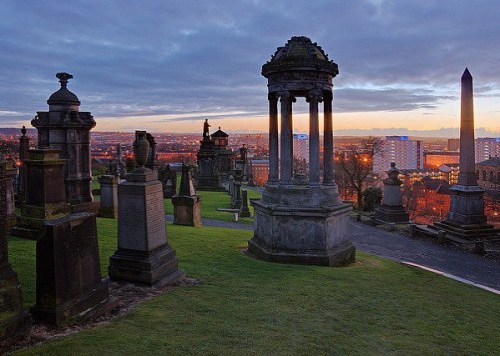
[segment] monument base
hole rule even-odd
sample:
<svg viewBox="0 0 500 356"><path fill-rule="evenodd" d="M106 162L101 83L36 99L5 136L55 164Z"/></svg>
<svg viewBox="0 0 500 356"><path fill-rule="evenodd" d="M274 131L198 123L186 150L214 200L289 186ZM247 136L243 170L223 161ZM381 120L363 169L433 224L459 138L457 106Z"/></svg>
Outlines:
<svg viewBox="0 0 500 356"><path fill-rule="evenodd" d="M486 241L489 239L498 239L500 233L500 229L497 229L492 225L486 223L482 224L467 224L469 225L459 224L450 220L443 220L445 221L438 222L432 225L429 225L429 228L436 231L442 231L446 234L465 240L473 242L476 241Z"/></svg>
<svg viewBox="0 0 500 356"><path fill-rule="evenodd" d="M99 207L99 212L98 216L100 217L107 218L116 219L118 216L118 209L117 207L113 208L105 208L101 207L100 209Z"/></svg>
<svg viewBox="0 0 500 356"><path fill-rule="evenodd" d="M0 352L16 342L27 336L30 330L31 322L31 318L28 312L23 310L22 301L22 296L17 275L12 269L10 264L7 263L0 267L0 311L1 315L0 322Z"/></svg>
<svg viewBox="0 0 500 356"><path fill-rule="evenodd" d="M107 285L101 278L95 214L88 213L79 213L48 221L45 225L45 232L37 239L36 254L36 269L37 273L36 290L36 304L31 310L33 317L42 321L58 325L70 323L83 317L94 308L107 301L108 297L108 290Z"/></svg>
<svg viewBox="0 0 500 356"><path fill-rule="evenodd" d="M349 204L341 204L333 208L305 208L277 205L269 205L261 200L252 202L255 210L255 229L253 238L248 242L248 252L261 259L273 262L311 264L331 266L345 266L355 261L355 247L348 239L348 233L349 213L352 208Z"/></svg>
<svg viewBox="0 0 500 356"><path fill-rule="evenodd" d="M185 274L177 268L177 260L175 252L168 244L165 244L152 251L144 251L124 249L118 249L110 259L109 273L110 279L118 281L124 281L156 287L160 287L169 284L173 284Z"/></svg>
<svg viewBox="0 0 500 356"><path fill-rule="evenodd" d="M172 197L172 203L174 206L174 218L173 225L181 225L198 227L202 227L201 212L201 196L177 196Z"/></svg>
<svg viewBox="0 0 500 356"><path fill-rule="evenodd" d="M382 205L376 208L375 211L374 219L379 222L384 223L398 223L400 224L409 222L409 215L406 211L403 206L396 206Z"/></svg>

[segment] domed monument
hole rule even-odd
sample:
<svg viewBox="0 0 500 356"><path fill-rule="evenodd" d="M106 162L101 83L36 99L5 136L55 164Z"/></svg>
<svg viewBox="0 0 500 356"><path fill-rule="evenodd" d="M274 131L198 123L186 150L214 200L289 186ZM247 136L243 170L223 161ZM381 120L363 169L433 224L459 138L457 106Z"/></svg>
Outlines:
<svg viewBox="0 0 500 356"><path fill-rule="evenodd" d="M249 252L262 259L275 262L314 264L336 266L345 265L355 260L355 247L349 240L349 227L348 222L351 206L340 199L337 186L333 177L333 126L332 122L333 78L339 73L337 64L330 60L322 48L308 38L302 36L291 38L284 47L279 47L270 60L262 66L262 75L268 79L269 121L269 177L261 200L251 202L255 210L254 236L249 242ZM293 180L293 119L292 106L297 97L305 97L309 105L309 172L306 184L296 184ZM324 124L323 170L321 177L319 126L319 102L323 102ZM278 142L278 99L280 103L280 142Z"/></svg>

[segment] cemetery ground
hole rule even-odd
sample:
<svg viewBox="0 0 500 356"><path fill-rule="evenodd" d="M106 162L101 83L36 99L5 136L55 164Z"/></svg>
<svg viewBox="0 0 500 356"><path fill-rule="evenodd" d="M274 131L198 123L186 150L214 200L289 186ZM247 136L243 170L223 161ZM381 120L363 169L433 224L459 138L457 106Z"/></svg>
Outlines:
<svg viewBox="0 0 500 356"><path fill-rule="evenodd" d="M412 354L500 354L500 299L498 295L425 271L357 251L357 262L345 268L274 264L253 259L242 252L252 236L251 231L210 227L195 228L168 224L167 231L170 245L176 250L180 268L199 283L178 286L137 305L128 313L75 334L55 338L41 344L20 350L20 354L81 354L93 352L99 354L171 353L248 354L357 354L407 353ZM35 303L35 241L11 238L9 242L10 259L22 285L25 308ZM99 242L102 274L106 276L110 257L116 249L117 220L98 218ZM203 197L202 217L231 220L229 215L214 211L218 207L227 207L230 196L223 192L200 192Z"/></svg>

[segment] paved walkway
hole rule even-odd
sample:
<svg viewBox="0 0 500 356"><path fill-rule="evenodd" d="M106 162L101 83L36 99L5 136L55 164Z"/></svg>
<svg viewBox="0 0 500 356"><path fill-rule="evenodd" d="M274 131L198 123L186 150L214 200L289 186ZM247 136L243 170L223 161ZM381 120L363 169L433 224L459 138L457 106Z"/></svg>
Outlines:
<svg viewBox="0 0 500 356"><path fill-rule="evenodd" d="M352 241L359 250L399 262L409 262L435 270L494 289L500 290L500 262L457 249L452 246L443 246L431 241L413 238L396 232L388 232L379 228L351 220ZM203 226L209 226L249 230L253 230L253 225L236 222L231 222L208 219L202 219ZM167 215L167 221L173 221L173 215Z"/></svg>

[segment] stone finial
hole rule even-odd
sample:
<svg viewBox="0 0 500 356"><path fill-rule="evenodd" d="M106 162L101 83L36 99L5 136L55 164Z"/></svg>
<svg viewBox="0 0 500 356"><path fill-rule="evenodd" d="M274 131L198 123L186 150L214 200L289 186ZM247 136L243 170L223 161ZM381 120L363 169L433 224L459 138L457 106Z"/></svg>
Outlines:
<svg viewBox="0 0 500 356"><path fill-rule="evenodd" d="M56 74L56 76L59 80L61 84L61 87L64 88L67 86L68 80L73 78L73 75L70 74L65 72L60 72Z"/></svg>

